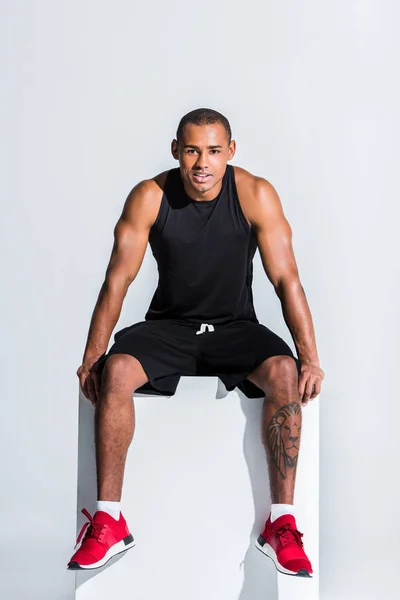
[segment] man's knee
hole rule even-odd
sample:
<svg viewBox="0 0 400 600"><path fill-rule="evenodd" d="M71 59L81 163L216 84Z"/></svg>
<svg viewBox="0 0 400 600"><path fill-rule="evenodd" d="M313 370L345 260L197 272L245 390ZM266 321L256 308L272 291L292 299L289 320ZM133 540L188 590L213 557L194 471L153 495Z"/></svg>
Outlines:
<svg viewBox="0 0 400 600"><path fill-rule="evenodd" d="M266 359L251 375L253 381L255 381L257 386L265 392L272 387L282 387L286 386L290 387L298 382L298 374L297 365L293 357L284 355L278 355Z"/></svg>
<svg viewBox="0 0 400 600"><path fill-rule="evenodd" d="M296 363L293 357L284 355L277 356L271 357L265 361L266 363L266 372L268 379L272 382L274 381L291 380L298 377L298 372Z"/></svg>
<svg viewBox="0 0 400 600"><path fill-rule="evenodd" d="M125 354L115 354L108 357L105 363L102 375L102 384L104 391L122 391L127 390L133 393L138 388L149 380L140 362L133 356Z"/></svg>

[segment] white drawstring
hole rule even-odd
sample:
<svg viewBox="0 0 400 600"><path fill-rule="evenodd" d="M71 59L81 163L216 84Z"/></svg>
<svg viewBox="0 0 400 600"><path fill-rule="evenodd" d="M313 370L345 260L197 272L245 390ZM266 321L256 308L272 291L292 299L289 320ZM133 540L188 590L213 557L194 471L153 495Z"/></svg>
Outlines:
<svg viewBox="0 0 400 600"><path fill-rule="evenodd" d="M214 331L214 326L211 324L202 323L200 328L196 333L196 335L203 334L206 330L207 329L209 331Z"/></svg>

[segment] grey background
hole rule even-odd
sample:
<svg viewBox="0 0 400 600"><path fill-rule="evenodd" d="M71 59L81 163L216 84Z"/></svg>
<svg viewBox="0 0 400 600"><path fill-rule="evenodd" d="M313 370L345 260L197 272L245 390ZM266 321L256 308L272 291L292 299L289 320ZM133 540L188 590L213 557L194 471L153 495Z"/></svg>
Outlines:
<svg viewBox="0 0 400 600"><path fill-rule="evenodd" d="M80 363L89 320L111 250L113 226L129 191L136 182L175 165L168 149L180 117L193 108L210 105L228 116L239 148L233 162L269 180L277 189L294 232L294 245L302 280L313 314L321 360L326 376L321 404L321 598L395 598L398 528L395 515L400 493L397 479L398 365L398 176L399 92L397 70L399 8L394 2L363 1L205 2L198 6L186 2L134 4L126 1L14 2L2 0L0 24L2 98L1 177L2 340L1 501L2 528L0 592L7 598L71 599L74 583L60 566L69 555L75 523L78 403L76 370ZM125 303L119 326L141 319L153 292L156 274L149 255ZM254 285L256 307L260 318L290 342L277 298L258 265Z"/></svg>

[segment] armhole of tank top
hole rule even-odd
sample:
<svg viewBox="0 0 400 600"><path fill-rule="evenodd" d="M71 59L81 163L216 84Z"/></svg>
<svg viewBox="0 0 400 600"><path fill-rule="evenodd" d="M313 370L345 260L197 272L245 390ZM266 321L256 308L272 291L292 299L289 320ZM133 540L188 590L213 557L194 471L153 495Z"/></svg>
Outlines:
<svg viewBox="0 0 400 600"><path fill-rule="evenodd" d="M157 216L150 229L151 230L155 228L159 223L161 219L162 215L162 214L164 211L163 205L164 203L164 196L165 196L164 192L163 192L161 201Z"/></svg>
<svg viewBox="0 0 400 600"><path fill-rule="evenodd" d="M247 232L252 232L254 228L250 225L245 216L240 202L239 195L237 189L235 177L235 173L233 165L229 165L231 166L231 172L232 184L234 192L235 199L238 209L239 215L245 228Z"/></svg>
<svg viewBox="0 0 400 600"><path fill-rule="evenodd" d="M163 215L165 211L166 196L165 191L168 179L169 179L171 171L169 171L164 183L164 187L161 200L160 205L157 216L155 220L150 229L151 230L157 226L160 222Z"/></svg>

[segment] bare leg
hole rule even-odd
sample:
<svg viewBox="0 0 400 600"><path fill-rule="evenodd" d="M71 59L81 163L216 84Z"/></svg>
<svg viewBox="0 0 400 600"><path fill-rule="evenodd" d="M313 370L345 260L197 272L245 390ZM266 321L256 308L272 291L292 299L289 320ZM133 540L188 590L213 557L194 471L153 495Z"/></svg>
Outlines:
<svg viewBox="0 0 400 600"><path fill-rule="evenodd" d="M302 416L298 386L298 374L295 362L292 357L282 356L276 356L266 360L247 378L265 392L262 423L262 440L266 450L269 472L272 503L278 503L293 504L297 463L300 443Z"/></svg>
<svg viewBox="0 0 400 600"><path fill-rule="evenodd" d="M122 354L116 354L109 357L106 362L103 371L100 397L96 405L95 420L98 500L120 501L121 497L126 458L128 449L133 437L135 426L135 419L134 402L132 396L135 390L149 380L138 360L130 355Z"/></svg>

